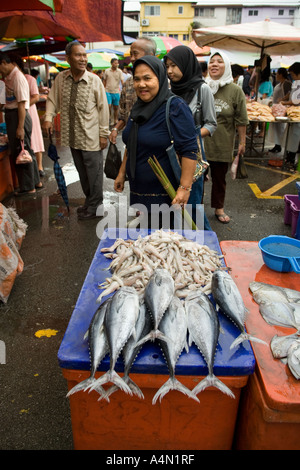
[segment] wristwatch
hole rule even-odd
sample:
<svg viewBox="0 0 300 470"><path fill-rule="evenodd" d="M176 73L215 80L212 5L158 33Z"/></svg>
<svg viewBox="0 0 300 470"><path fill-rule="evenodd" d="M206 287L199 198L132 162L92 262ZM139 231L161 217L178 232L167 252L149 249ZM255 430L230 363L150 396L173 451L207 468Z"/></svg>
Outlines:
<svg viewBox="0 0 300 470"><path fill-rule="evenodd" d="M115 127L110 130L112 131L117 131L118 133L118 129Z"/></svg>

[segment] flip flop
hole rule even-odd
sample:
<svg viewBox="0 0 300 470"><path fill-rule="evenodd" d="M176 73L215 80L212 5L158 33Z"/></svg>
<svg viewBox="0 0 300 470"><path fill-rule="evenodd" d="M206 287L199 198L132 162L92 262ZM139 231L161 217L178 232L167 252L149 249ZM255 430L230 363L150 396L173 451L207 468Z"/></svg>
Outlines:
<svg viewBox="0 0 300 470"><path fill-rule="evenodd" d="M224 213L225 214L215 214L215 216L220 223L224 224L228 224L230 222L230 218L229 217L228 215ZM220 220L225 218L227 217L229 218L229 220Z"/></svg>
<svg viewBox="0 0 300 470"><path fill-rule="evenodd" d="M18 191L13 194L17 197L28 196L32 196L36 195L36 190L32 191Z"/></svg>

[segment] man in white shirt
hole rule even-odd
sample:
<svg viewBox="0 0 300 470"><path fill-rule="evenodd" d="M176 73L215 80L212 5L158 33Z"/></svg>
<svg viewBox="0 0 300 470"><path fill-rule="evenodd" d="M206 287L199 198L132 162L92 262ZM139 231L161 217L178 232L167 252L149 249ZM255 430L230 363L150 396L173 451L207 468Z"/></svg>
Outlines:
<svg viewBox="0 0 300 470"><path fill-rule="evenodd" d="M5 119L10 150L12 161L15 162L21 150L21 142L24 142L24 148L31 153L32 162L22 165L16 165L16 170L19 186L19 191L14 194L17 196L27 195L36 193L36 188L42 187L39 176L36 158L31 146L32 121L28 112L30 104L30 96L28 83L23 73L13 63L9 56L0 52L0 72L5 80L6 97L5 106Z"/></svg>

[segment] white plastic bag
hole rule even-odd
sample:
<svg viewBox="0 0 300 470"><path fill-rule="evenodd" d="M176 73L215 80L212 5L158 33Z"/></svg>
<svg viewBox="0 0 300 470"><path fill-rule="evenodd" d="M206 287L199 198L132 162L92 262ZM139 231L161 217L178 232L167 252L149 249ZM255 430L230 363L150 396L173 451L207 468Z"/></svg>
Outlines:
<svg viewBox="0 0 300 470"><path fill-rule="evenodd" d="M13 208L7 208L0 203L0 301L7 303L7 301L14 283L16 277L23 271L24 263L19 253L20 248L27 229L27 224L21 219L19 217Z"/></svg>

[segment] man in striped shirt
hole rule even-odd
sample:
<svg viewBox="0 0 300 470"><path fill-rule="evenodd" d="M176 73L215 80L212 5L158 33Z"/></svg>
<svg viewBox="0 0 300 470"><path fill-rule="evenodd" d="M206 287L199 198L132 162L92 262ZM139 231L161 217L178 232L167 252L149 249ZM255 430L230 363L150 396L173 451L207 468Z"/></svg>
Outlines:
<svg viewBox="0 0 300 470"><path fill-rule="evenodd" d="M43 125L43 129L51 133L53 132L53 118L59 111L61 115L61 144L70 147L76 168L79 174L82 189L85 195L85 203L77 209L79 220L88 220L96 217L97 207L103 203L103 159L102 150L107 147L107 139L109 135L109 110L104 87L97 75L86 71L87 57L85 49L77 40L67 44L66 51L67 60L70 65L69 69L58 74L49 93L46 104L46 111Z"/></svg>

